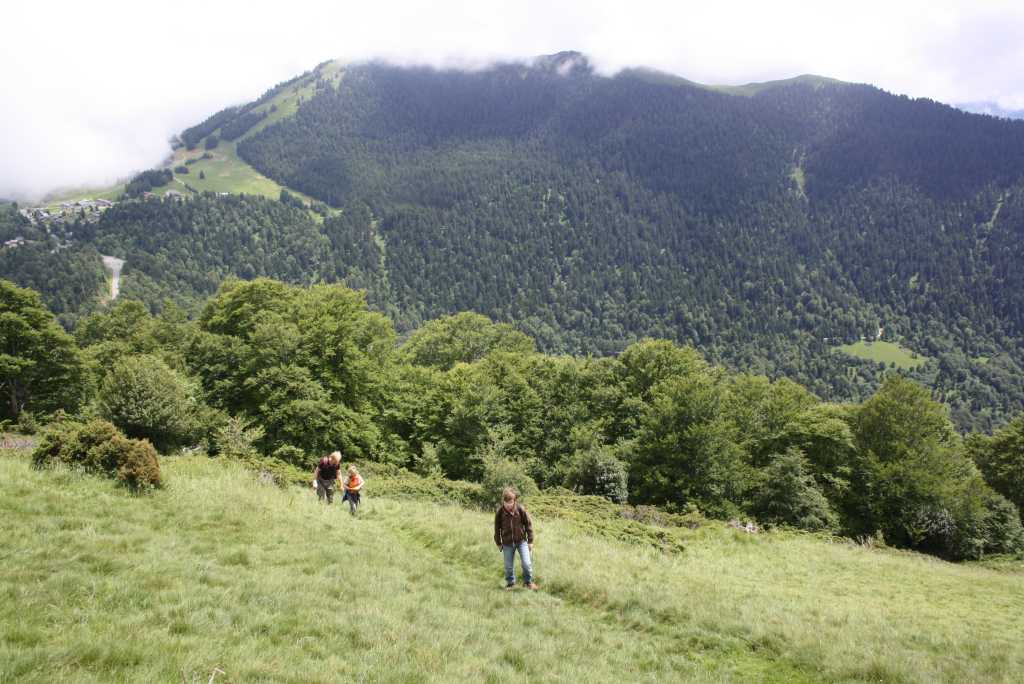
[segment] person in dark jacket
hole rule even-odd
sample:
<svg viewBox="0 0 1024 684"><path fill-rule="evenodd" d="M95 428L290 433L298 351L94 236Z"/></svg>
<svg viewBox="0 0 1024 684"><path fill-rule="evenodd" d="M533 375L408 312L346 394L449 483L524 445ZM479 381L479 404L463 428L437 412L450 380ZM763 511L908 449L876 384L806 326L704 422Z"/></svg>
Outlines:
<svg viewBox="0 0 1024 684"><path fill-rule="evenodd" d="M328 505L332 503L334 491L339 479L341 456L340 452L336 451L318 461L313 474L313 486L317 493L318 497L322 502L325 498Z"/></svg>
<svg viewBox="0 0 1024 684"><path fill-rule="evenodd" d="M534 538L531 519L527 511L518 502L515 488L507 487L502 492L502 503L495 514L494 540L499 549L503 552L506 587L507 591L515 587L514 555L518 551L524 577L525 586L533 591L539 588L533 581L532 563L531 556Z"/></svg>

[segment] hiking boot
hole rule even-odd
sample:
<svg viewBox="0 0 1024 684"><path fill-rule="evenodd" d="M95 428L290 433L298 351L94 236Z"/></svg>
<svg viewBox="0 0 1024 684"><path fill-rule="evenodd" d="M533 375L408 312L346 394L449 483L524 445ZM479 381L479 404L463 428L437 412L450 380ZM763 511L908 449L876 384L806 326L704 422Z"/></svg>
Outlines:
<svg viewBox="0 0 1024 684"><path fill-rule="evenodd" d="M506 591L510 591L514 589L516 585L512 584L508 584L504 587Z"/></svg>
<svg viewBox="0 0 1024 684"><path fill-rule="evenodd" d="M527 588L531 590L538 590L539 586L535 583L531 582L526 585L526 589Z"/></svg>

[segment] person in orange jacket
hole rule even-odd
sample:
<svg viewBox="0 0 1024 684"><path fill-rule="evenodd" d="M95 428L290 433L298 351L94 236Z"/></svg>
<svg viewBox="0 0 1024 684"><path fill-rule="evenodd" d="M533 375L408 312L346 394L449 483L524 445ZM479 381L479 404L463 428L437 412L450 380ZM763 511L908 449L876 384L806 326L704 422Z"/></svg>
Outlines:
<svg viewBox="0 0 1024 684"><path fill-rule="evenodd" d="M364 480L358 472L355 465L350 465L347 470L347 474L343 481L345 492L344 499L348 501L350 508L350 514L355 515L361 499L361 490L365 484Z"/></svg>

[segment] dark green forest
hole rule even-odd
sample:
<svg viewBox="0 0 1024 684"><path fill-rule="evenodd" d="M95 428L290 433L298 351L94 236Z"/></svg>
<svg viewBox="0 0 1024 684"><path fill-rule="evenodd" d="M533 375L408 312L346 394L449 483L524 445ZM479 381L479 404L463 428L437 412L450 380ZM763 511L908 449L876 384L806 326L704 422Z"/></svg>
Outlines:
<svg viewBox="0 0 1024 684"><path fill-rule="evenodd" d="M1024 409L1024 278L1018 268L1024 239L1024 124L964 113L938 103L895 96L875 88L808 77L759 88L750 96L730 94L650 71L631 70L610 78L597 75L580 55L568 53L471 73L370 64L348 66L338 88L323 80L295 114L239 142L238 153L261 172L340 210L321 222L295 204L247 197L197 197L185 202L121 203L95 223L74 226L81 256L89 248L127 258L122 292L160 311L168 299L193 315L224 278L266 276L298 284L341 282L366 291L370 306L390 317L401 337L443 314L474 310L526 333L544 353L613 356L647 336L694 347L714 363L739 371L794 380L825 400L863 401L874 394L891 368L835 352L833 346L883 336L928 360L916 369L899 371L930 389L961 430L993 431ZM79 288L44 280L46 256L24 252L0 256L0 275L37 288L69 327L81 311L74 297L93 283L86 262L61 265ZM220 112L182 136L191 147L214 135L228 137L252 125L252 103Z"/></svg>

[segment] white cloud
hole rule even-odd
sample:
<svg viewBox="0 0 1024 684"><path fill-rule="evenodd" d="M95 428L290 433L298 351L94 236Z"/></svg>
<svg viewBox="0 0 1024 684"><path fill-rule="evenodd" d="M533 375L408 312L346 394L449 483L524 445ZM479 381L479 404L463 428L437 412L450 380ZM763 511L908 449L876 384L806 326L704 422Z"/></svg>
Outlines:
<svg viewBox="0 0 1024 684"><path fill-rule="evenodd" d="M288 3L199 2L190 0L155 6L110 0L79 3L37 0L5 9L5 37L0 46L4 80L0 103L0 196L35 196L58 187L104 183L158 163L168 151L167 137L224 106L251 99L270 86L328 59L385 58L399 63L478 67L497 59L521 58L568 49L584 51L607 74L625 66L646 65L708 83L740 83L813 73L877 85L888 90L952 102L995 100L1008 109L1024 106L1024 82L1018 77L1024 60L1024 4L1000 0L988 2L863 1L859 3L755 2L663 2L652 0L489 3L463 1L343 3L294 0Z"/></svg>

